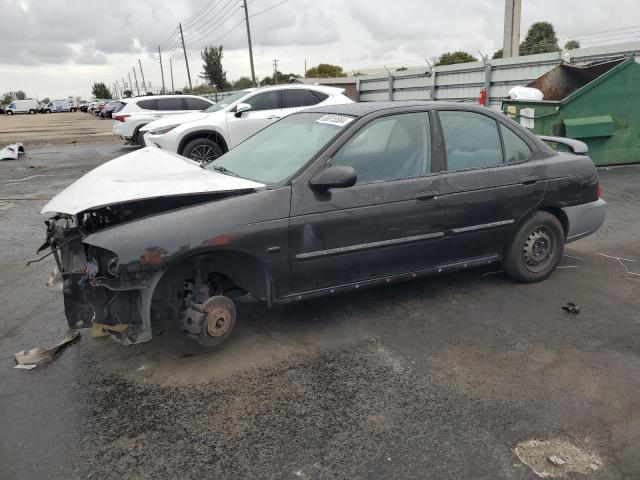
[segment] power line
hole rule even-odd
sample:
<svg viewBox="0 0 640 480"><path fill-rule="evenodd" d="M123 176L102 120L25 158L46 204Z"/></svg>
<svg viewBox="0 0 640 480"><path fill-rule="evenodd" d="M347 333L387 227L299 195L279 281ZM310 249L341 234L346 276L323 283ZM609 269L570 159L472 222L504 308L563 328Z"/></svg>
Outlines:
<svg viewBox="0 0 640 480"><path fill-rule="evenodd" d="M238 6L235 10L231 11L227 16L221 19L219 23L215 28L211 28L208 32L201 35L195 39L191 39L186 43L192 48L199 42L204 39L208 37L214 32L219 29L223 27L228 20L239 11L242 9ZM209 43L214 43L213 41Z"/></svg>
<svg viewBox="0 0 640 480"><path fill-rule="evenodd" d="M203 30L197 30L197 38L189 41L189 43L194 43L204 38L223 26L225 22L242 8L237 4L235 9L231 8L223 12L221 9L219 17L215 21L209 22ZM230 8L235 5L230 4Z"/></svg>

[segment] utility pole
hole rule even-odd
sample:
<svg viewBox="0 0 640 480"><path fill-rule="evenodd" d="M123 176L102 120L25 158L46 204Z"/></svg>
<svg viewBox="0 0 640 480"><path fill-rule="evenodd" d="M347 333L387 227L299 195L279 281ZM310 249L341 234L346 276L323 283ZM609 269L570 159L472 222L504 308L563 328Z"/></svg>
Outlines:
<svg viewBox="0 0 640 480"><path fill-rule="evenodd" d="M133 97L133 83L131 79L131 75L129 71L128 73L129 83L129 88L131 91Z"/></svg>
<svg viewBox="0 0 640 480"><path fill-rule="evenodd" d="M161 53L161 49L159 45L158 49L160 66L161 71L162 85L162 94L166 93L165 92L165 83L163 69L162 58Z"/></svg>
<svg viewBox="0 0 640 480"><path fill-rule="evenodd" d="M503 58L514 57L519 56L519 44L521 15L521 0L505 0L505 14L504 25L503 48Z"/></svg>
<svg viewBox="0 0 640 480"><path fill-rule="evenodd" d="M247 4L247 0L243 0L243 4L242 8L244 8L246 26L247 32L248 44L250 60L251 74L253 85L255 86L256 84L252 47L250 28L248 11Z"/></svg>
<svg viewBox="0 0 640 480"><path fill-rule="evenodd" d="M276 59L273 60L274 72L274 84L277 84L277 68L278 60Z"/></svg>
<svg viewBox="0 0 640 480"><path fill-rule="evenodd" d="M305 57L304 62L304 77L306 77L307 71L307 60Z"/></svg>
<svg viewBox="0 0 640 480"><path fill-rule="evenodd" d="M190 90L193 90L192 83L189 68L188 61L184 39L183 31L181 23L179 23L179 27L181 39L185 61L187 72Z"/></svg>
<svg viewBox="0 0 640 480"><path fill-rule="evenodd" d="M124 94L124 90L127 90L127 85L124 79L124 77L122 77L122 83L124 88L123 91L123 96Z"/></svg>
<svg viewBox="0 0 640 480"><path fill-rule="evenodd" d="M143 90L146 95L147 89L145 81L142 67L140 57L139 60L139 67L141 72L142 84Z"/></svg>
<svg viewBox="0 0 640 480"><path fill-rule="evenodd" d="M140 93L140 92L138 84L136 72L135 67L131 70L133 70L135 83L137 94L139 97Z"/></svg>
<svg viewBox="0 0 640 480"><path fill-rule="evenodd" d="M175 93L174 82L173 73L172 64L172 60L170 56L170 69L171 79L172 93Z"/></svg>

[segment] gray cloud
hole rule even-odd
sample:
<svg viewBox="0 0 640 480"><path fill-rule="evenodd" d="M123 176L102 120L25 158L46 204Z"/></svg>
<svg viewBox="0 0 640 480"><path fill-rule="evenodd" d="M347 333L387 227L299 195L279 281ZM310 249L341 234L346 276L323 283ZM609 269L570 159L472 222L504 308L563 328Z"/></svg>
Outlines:
<svg viewBox="0 0 640 480"><path fill-rule="evenodd" d="M79 85L90 82L98 75L110 81L120 79L140 57L147 77L155 84L159 83L160 69L155 55L158 45L163 45L163 59L173 58L177 85L184 85L186 74L176 31L177 23L182 20L194 79L200 71L199 50L207 44L223 43L226 53L224 63L229 79L248 74L246 33L238 0L0 0L0 16L3 30L0 39L0 64L2 88L19 88L13 82L27 83L42 78L37 73L60 71L62 66L78 73L55 88L70 89L69 82ZM251 24L257 73L262 77L271 71L271 59L279 58L281 70L302 73L303 60L308 59L310 66L322 62L341 64L348 69L401 64L406 61L420 62L421 58L438 56L441 52L462 49L477 55L478 50L488 53L501 47L504 0L449 0L442 2L418 0L290 0L284 4L251 19ZM610 2L598 0L527 0L523 6L522 33L535 21L546 20L554 24L560 37L630 26L640 13L640 4L635 0L617 0L616 12L625 12L624 16L612 14ZM253 15L276 4L281 0L251 0L248 5ZM36 69L28 77L22 73L22 67ZM223 8L230 13L226 22L220 12ZM598 39L593 39L581 43L592 46ZM598 38L611 41L612 36Z"/></svg>

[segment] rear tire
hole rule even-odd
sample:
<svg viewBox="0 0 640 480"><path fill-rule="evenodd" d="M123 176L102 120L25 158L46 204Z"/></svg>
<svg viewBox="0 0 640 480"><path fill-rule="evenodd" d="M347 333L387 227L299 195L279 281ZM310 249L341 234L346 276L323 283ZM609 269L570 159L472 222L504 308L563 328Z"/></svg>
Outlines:
<svg viewBox="0 0 640 480"><path fill-rule="evenodd" d="M6 112L8 115L12 115L15 113L11 110L7 110Z"/></svg>
<svg viewBox="0 0 640 480"><path fill-rule="evenodd" d="M509 277L519 282L530 283L542 280L549 276L556 267L561 259L564 251L565 235L561 222L553 215L544 211L537 211L520 226L506 250L502 264L505 272Z"/></svg>
<svg viewBox="0 0 640 480"><path fill-rule="evenodd" d="M214 141L208 138L198 138L189 142L185 147L182 153L182 155L195 161L201 162L202 164L206 164L210 163L219 157L224 153L221 147Z"/></svg>
<svg viewBox="0 0 640 480"><path fill-rule="evenodd" d="M30 114L35 114L37 113L36 110L31 109L27 112Z"/></svg>

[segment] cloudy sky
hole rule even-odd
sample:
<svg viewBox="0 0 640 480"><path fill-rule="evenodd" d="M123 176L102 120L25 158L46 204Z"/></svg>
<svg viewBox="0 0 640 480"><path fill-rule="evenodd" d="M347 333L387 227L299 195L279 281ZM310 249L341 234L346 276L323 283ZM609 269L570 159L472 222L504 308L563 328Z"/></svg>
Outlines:
<svg viewBox="0 0 640 480"><path fill-rule="evenodd" d="M154 90L162 85L157 55L158 46L162 46L166 83L170 88L169 57L173 60L174 83L177 89L187 83L185 64L178 42L177 23L182 20L193 81L202 70L198 51L206 44L223 44L225 49L224 65L229 80L250 74L243 14L239 0L0 0L2 31L0 35L0 92L22 89L30 96L58 98L73 95L88 96L93 81L104 81L109 87L115 81L129 80L134 64L141 60L146 79ZM415 65L427 57L435 57L444 51L459 50L491 52L501 47L504 0L289 0L267 11L283 0L249 0L249 14L261 13L251 19L256 75L263 76L273 72L272 59L278 59L280 71L303 73L305 58L309 66L322 62L338 64L347 70L363 69L385 65ZM580 36L583 46L640 39L640 13L640 3L636 0L617 0L612 12L610 2L601 0L523 0L522 35L534 21L545 20L553 22L561 44L569 37Z"/></svg>

